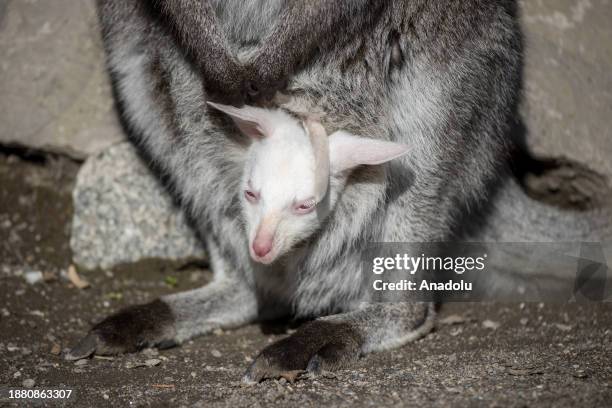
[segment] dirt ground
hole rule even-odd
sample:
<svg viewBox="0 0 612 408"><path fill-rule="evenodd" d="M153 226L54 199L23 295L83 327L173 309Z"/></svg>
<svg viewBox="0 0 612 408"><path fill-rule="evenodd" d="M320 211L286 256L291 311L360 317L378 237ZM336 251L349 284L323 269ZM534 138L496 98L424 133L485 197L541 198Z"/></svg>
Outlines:
<svg viewBox="0 0 612 408"><path fill-rule="evenodd" d="M79 164L61 157L31 155L24 160L24 152L0 153L0 388L2 392L0 406L55 406L61 404L76 406L299 406L550 406L612 406L612 305L492 304L452 304L443 306L437 329L423 339L396 350L369 355L352 368L315 379L268 381L246 388L239 381L246 367L260 349L292 330L282 323L249 326L233 331L220 331L168 351L145 350L135 354L70 362L62 360L60 352L76 342L95 321L129 304L144 302L163 294L203 285L211 274L199 265L172 265L152 260L107 271L82 272L91 285L88 289L77 289L63 277L70 263L68 238L71 209L71 188ZM33 383L35 388L73 389L74 395L67 403L7 400L7 387L19 388ZM36 271L44 272L44 280L29 284L26 279Z"/></svg>

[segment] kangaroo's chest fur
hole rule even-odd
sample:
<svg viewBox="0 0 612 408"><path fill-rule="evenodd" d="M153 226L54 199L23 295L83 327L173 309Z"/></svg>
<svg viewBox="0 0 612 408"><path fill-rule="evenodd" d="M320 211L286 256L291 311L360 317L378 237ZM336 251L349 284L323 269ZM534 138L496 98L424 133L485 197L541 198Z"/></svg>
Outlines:
<svg viewBox="0 0 612 408"><path fill-rule="evenodd" d="M279 16L285 2L282 0L254 0L250 1L232 0L213 0L213 4L215 11L226 34L233 45L238 48L254 46L258 44L269 32L274 23Z"/></svg>

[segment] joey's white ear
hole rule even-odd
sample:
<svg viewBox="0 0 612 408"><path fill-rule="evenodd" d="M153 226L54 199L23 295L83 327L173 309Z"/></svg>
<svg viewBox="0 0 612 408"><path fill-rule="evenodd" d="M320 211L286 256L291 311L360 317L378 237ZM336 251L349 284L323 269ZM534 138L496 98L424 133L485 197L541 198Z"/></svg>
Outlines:
<svg viewBox="0 0 612 408"><path fill-rule="evenodd" d="M312 144L315 161L315 199L318 201L324 197L327 192L330 172L329 144L326 131L321 123L317 120L313 118L308 118L302 123Z"/></svg>
<svg viewBox="0 0 612 408"><path fill-rule="evenodd" d="M330 166L332 174L336 174L348 170L352 169L360 165L375 165L384 163L408 153L408 146L392 142L360 137L351 134L342 130L333 133L329 137Z"/></svg>
<svg viewBox="0 0 612 408"><path fill-rule="evenodd" d="M212 107L229 115L234 121L243 134L253 138L259 139L272 135L273 127L269 112L264 109L259 108L246 105L241 108L210 102L206 102Z"/></svg>

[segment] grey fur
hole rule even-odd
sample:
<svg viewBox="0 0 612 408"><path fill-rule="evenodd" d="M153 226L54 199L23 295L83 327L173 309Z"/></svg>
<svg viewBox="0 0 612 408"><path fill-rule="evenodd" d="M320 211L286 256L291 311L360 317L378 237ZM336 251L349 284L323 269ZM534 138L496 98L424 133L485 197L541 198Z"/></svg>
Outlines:
<svg viewBox="0 0 612 408"><path fill-rule="evenodd" d="M172 22L179 33L179 42L161 17L142 0L98 0L109 66L126 119L134 132L134 139L168 178L172 188L208 240L216 281L207 288L163 298L173 312L175 341L180 342L218 326L235 326L267 316L285 315L320 317L329 322L349 325L348 335L362 353L399 346L430 329L434 313L431 305L416 303L384 303L363 288L360 264L360 252L372 241L417 242L446 241L458 238L531 239L517 219L532 220L541 217L571 217L546 207L513 206L515 190L503 170L516 142L508 131L515 116L521 81L522 47L515 1L412 0L365 3L302 1L210 1L229 48L245 66L258 69L254 78L274 90L279 84L269 84L292 74L286 91L293 99L282 107L295 111L323 113L322 120L329 132L342 128L359 135L411 144L413 152L387 166L358 169L352 173L338 203L323 228L289 255L269 267L254 264L249 258L238 206L239 181L246 143L228 119L206 107L206 75L202 75L202 65L219 72L215 59L196 57L196 63L185 57L204 44L199 40L184 40L202 23L197 16ZM265 371L275 350L264 350L246 376L251 381L282 373L282 369ZM494 215L481 230L464 231L463 226L482 214ZM335 337L331 335L325 350L353 350ZM298 345L313 332L310 326L292 336ZM320 366L321 353L307 356L308 367ZM489 203L493 188L499 191ZM502 213L510 208L511 219Z"/></svg>

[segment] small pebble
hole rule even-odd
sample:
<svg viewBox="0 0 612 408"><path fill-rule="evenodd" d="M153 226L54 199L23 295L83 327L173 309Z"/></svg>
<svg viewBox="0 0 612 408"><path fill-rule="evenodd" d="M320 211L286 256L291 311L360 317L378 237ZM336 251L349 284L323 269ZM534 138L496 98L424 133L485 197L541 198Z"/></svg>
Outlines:
<svg viewBox="0 0 612 408"><path fill-rule="evenodd" d="M577 372L572 375L577 378L582 379L588 378L588 374L584 371L582 370L578 370Z"/></svg>
<svg viewBox="0 0 612 408"><path fill-rule="evenodd" d="M151 348L147 348L142 351L143 354L150 357L155 357L159 355L159 351L157 349Z"/></svg>
<svg viewBox="0 0 612 408"><path fill-rule="evenodd" d="M149 359L144 362L146 366L151 367L159 365L161 362L161 360L159 359Z"/></svg>
<svg viewBox="0 0 612 408"><path fill-rule="evenodd" d="M79 359L81 360L77 360L74 364L77 366L83 366L88 364L88 360L86 359Z"/></svg>
<svg viewBox="0 0 612 408"><path fill-rule="evenodd" d="M452 329L450 333L451 336L457 336L463 332L463 328L461 327L457 327L453 329Z"/></svg>
<svg viewBox="0 0 612 408"><path fill-rule="evenodd" d="M500 327L500 323L490 320L487 319L482 322L482 326L485 328L495 330Z"/></svg>
<svg viewBox="0 0 612 408"><path fill-rule="evenodd" d="M214 357L219 358L222 356L222 353L219 351L215 349L214 349L210 351L212 352L211 353Z"/></svg>
<svg viewBox="0 0 612 408"><path fill-rule="evenodd" d="M35 384L35 380L31 379L26 379L22 382L22 386L26 388L32 388Z"/></svg>
<svg viewBox="0 0 612 408"><path fill-rule="evenodd" d="M24 277L27 283L32 285L39 282L43 280L43 275L41 271L30 271L24 273Z"/></svg>

